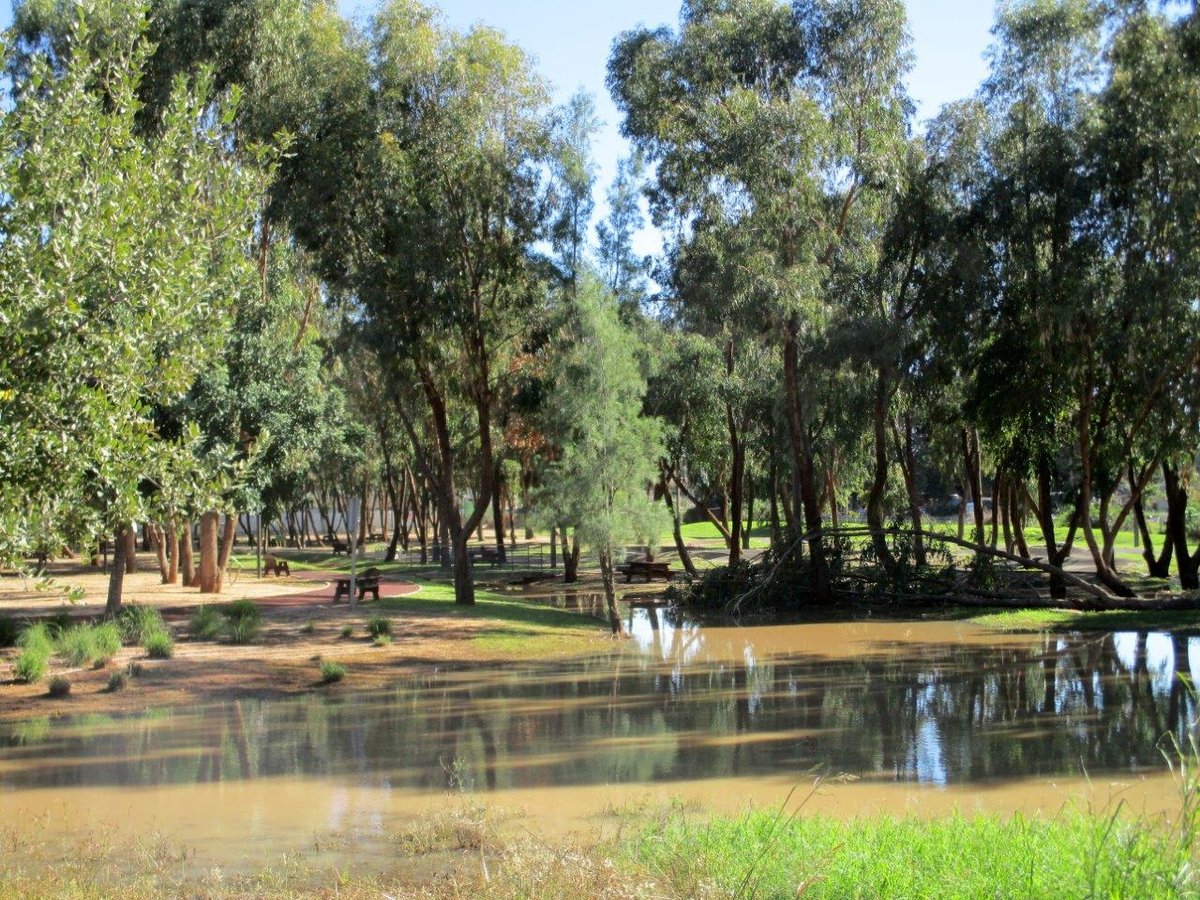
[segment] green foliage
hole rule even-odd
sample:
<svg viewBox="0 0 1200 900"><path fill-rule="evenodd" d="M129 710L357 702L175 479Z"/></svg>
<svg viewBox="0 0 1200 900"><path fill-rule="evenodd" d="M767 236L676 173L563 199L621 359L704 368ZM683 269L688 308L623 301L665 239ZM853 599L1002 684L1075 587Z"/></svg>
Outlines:
<svg viewBox="0 0 1200 900"><path fill-rule="evenodd" d="M383 633L375 636L372 642L373 646L378 647L390 646L393 640L391 633Z"/></svg>
<svg viewBox="0 0 1200 900"><path fill-rule="evenodd" d="M347 624L342 627L340 631L340 636L344 639L348 639L353 635L354 631L354 626Z"/></svg>
<svg viewBox="0 0 1200 900"><path fill-rule="evenodd" d="M63 657L69 666L78 667L91 663L98 658L95 635L93 626L86 624L80 624L61 633L56 642L56 652Z"/></svg>
<svg viewBox="0 0 1200 900"><path fill-rule="evenodd" d="M17 641L17 645L26 650L42 650L47 656L53 651L54 641L59 630L51 624L46 622L36 622L25 626Z"/></svg>
<svg viewBox="0 0 1200 900"><path fill-rule="evenodd" d="M67 697L71 691L71 683L66 677L60 676L56 676L51 678L48 684L48 694L51 698L60 699Z"/></svg>
<svg viewBox="0 0 1200 900"><path fill-rule="evenodd" d="M261 171L251 161L235 166L227 155L228 118L208 113L210 83L204 76L176 83L152 137L142 133L137 121L139 83L149 47L142 37L144 26L130 21L115 40L88 41L91 29L104 27L85 7L72 7L77 16L68 43L96 51L72 55L55 70L36 60L12 87L17 99L0 124L0 188L5 198L0 227L6 237L0 256L0 343L7 349L0 363L0 416L16 429L0 451L0 554L11 559L50 534L86 538L134 518L143 505L142 484L172 459L157 449L152 407L181 397L223 336L223 319L232 302L255 281L245 252Z"/></svg>
<svg viewBox="0 0 1200 900"><path fill-rule="evenodd" d="M51 653L50 644L35 644L25 647L18 656L14 664L14 673L17 679L29 683L35 683L43 677L47 669Z"/></svg>
<svg viewBox="0 0 1200 900"><path fill-rule="evenodd" d="M626 843L624 855L630 863L643 865L669 896L732 896L840 898L1017 896L1035 898L1080 897L1190 896L1195 887L1190 873L1189 845L1173 841L1165 829L1124 818L1119 812L1092 815L1068 810L1052 818L957 816L940 819L878 817L845 821L819 816L759 812L698 822L676 814L647 827Z"/></svg>
<svg viewBox="0 0 1200 900"><path fill-rule="evenodd" d="M214 640L220 635L223 625L223 617L216 607L212 605L201 605L194 609L189 619L188 632L191 637L201 640Z"/></svg>
<svg viewBox="0 0 1200 900"><path fill-rule="evenodd" d="M377 616L369 620L367 624L367 631L371 636L376 638L382 635L386 635L390 636L392 633L392 624L389 618L381 616Z"/></svg>
<svg viewBox="0 0 1200 900"><path fill-rule="evenodd" d="M142 645L146 652L148 657L152 659L168 659L172 657L174 652L174 643L170 634L165 629L147 635L142 641Z"/></svg>
<svg viewBox="0 0 1200 900"><path fill-rule="evenodd" d="M313 634L315 631L315 621L309 618L300 628L301 633L306 634Z"/></svg>
<svg viewBox="0 0 1200 900"><path fill-rule="evenodd" d="M166 631L166 626L161 614L157 609L139 604L128 604L122 608L115 618L115 622L126 642L133 644L144 645L147 638L151 635Z"/></svg>
<svg viewBox="0 0 1200 900"><path fill-rule="evenodd" d="M241 599L221 607L220 612L224 619L223 631L227 640L235 644L248 644L256 640L261 629L262 621L261 609L249 599Z"/></svg>
<svg viewBox="0 0 1200 900"><path fill-rule="evenodd" d="M341 681L346 676L347 672L346 667L338 663L330 661L325 661L320 664L320 681L324 684L330 684Z"/></svg>

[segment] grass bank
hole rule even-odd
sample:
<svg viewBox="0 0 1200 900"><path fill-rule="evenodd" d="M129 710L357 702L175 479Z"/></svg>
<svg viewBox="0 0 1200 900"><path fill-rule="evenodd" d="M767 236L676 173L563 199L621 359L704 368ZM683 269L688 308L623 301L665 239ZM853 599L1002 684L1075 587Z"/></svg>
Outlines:
<svg viewBox="0 0 1200 900"><path fill-rule="evenodd" d="M1082 612L1052 609L1009 609L970 615L969 621L984 627L1010 632L1081 631L1093 631L1097 632L1161 630L1166 631L1200 632L1200 610L1158 611L1110 611Z"/></svg>
<svg viewBox="0 0 1200 900"><path fill-rule="evenodd" d="M444 810L404 824L391 835L391 872L367 875L334 865L311 863L318 851L282 857L255 873L231 876L215 870L193 880L176 876L181 858L160 842L149 841L128 850L85 845L72 860L30 864L21 846L6 841L12 862L0 872L0 898L55 897L78 900L111 896L117 885L128 900L179 896L285 898L301 897L548 898L782 898L1013 897L1036 898L1182 898L1198 896L1192 822L1155 823L1119 816L1067 811L1053 818L953 817L935 820L887 817L844 821L759 811L739 816L710 818L672 810L620 820L616 838L597 834L552 844L526 834L511 838L484 806L471 800L451 799Z"/></svg>

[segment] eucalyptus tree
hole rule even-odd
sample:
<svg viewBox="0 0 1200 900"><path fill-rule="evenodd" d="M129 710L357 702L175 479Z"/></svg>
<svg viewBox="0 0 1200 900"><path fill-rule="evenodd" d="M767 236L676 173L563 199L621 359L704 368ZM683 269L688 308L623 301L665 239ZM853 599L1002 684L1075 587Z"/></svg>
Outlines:
<svg viewBox="0 0 1200 900"><path fill-rule="evenodd" d="M416 3L398 0L380 8L366 37L357 104L363 115L343 138L346 155L337 165L346 233L324 243L324 253L361 309L366 329L400 392L415 386L425 403L419 419L408 404L395 405L424 474L432 484L453 551L456 602L475 602L467 540L479 525L496 489L495 413L499 399L495 381L515 351L530 314L544 297L534 249L547 234L548 214L544 174L552 148L544 88L523 53L492 30L479 25L462 34L447 27L433 11ZM470 411L473 434L464 446L456 441L452 429L453 406L460 401ZM459 506L460 470L465 464L473 471L474 509L465 517ZM433 453L422 453L426 432L433 436Z"/></svg>
<svg viewBox="0 0 1200 900"><path fill-rule="evenodd" d="M608 214L596 227L596 254L601 276L609 290L617 297L624 317L631 321L634 314L641 310L649 295L649 278L652 266L650 257L640 257L634 252L633 239L644 226L641 204L646 165L640 154L636 153L619 161L616 175L607 193Z"/></svg>
<svg viewBox="0 0 1200 900"><path fill-rule="evenodd" d="M814 347L822 342L830 308L837 300L827 292L831 271L844 257L862 252L856 220L877 215L877 190L895 179L902 152L908 105L901 85L908 61L903 5L892 0L806 0L789 5L770 0L696 0L683 5L679 29L638 30L619 37L609 63L609 85L624 115L623 130L658 168L652 199L659 222L673 216L685 226L708 205L716 206L771 262L761 268L764 322L782 358L784 410L792 456L794 507L803 510L805 532L809 530L814 592L823 601L831 595L823 538L814 425L817 402L807 364Z"/></svg>
<svg viewBox="0 0 1200 900"><path fill-rule="evenodd" d="M201 119L208 102L208 82L177 83L155 136L144 137L136 123L140 77L149 48L134 17L121 39L105 44L101 57L75 56L56 72L45 61L34 61L15 88L15 102L0 123L3 245L0 249L0 280L5 311L0 323L5 353L0 365L0 417L12 424L12 437L0 452L0 467L6 538L19 538L26 509L56 509L65 523L68 509L93 511L87 530L121 533L143 510L142 485L160 463L151 407L178 399L223 344L223 321L255 282L245 253L264 181L260 167L236 164L227 155L229 116ZM109 596L110 612L120 606L123 541L119 539ZM77 44L88 41L88 19L81 14L71 34Z"/></svg>

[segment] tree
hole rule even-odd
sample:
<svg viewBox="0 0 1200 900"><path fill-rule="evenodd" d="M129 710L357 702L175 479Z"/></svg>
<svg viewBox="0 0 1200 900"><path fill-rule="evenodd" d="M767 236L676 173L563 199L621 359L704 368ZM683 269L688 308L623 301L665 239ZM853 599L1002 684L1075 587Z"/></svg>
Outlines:
<svg viewBox="0 0 1200 900"><path fill-rule="evenodd" d="M148 50L136 28L96 59L77 56L56 76L45 62L34 63L26 80L14 85L16 103L0 125L2 206L0 269L5 314L0 319L5 358L0 363L0 416L15 424L15 437L0 450L0 478L6 555L17 555L28 541L26 510L54 510L58 526L71 523L75 532L121 534L143 509L142 482L155 471L157 448L151 406L176 400L223 343L222 323L236 297L254 284L245 250L264 179L259 166L235 166L227 154L229 116L202 119L210 86L202 77L190 89L178 82L155 137L145 138L136 125L139 81ZM109 603L110 612L120 604L123 541L118 539ZM81 13L72 40L86 44L90 20Z"/></svg>
<svg viewBox="0 0 1200 900"><path fill-rule="evenodd" d="M614 636L624 632L615 597L614 560L631 540L650 547L656 544L665 517L661 506L652 502L650 490L657 477L656 462L663 454L660 422L641 413L645 388L629 332L621 325L616 301L593 277L582 282L576 302L565 308L558 332L558 351L549 365L550 383L555 386L547 400L545 415L559 451L558 458L548 465L538 503L549 523L564 522L574 528L582 545L598 555L610 623Z"/></svg>

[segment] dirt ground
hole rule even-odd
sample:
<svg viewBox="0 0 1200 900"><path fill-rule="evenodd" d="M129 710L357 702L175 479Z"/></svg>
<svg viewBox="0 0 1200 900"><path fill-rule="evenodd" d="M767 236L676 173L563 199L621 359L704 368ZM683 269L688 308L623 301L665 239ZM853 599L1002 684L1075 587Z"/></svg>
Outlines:
<svg viewBox="0 0 1200 900"><path fill-rule="evenodd" d="M346 601L333 605L333 583L325 573L303 573L292 577L260 579L244 574L227 584L223 595L201 595L193 588L162 584L152 559L146 559L140 572L126 575L124 602L153 606L162 612L175 637L175 652L170 660L151 660L141 647L126 647L104 668L68 668L56 657L42 682L29 685L14 679L12 666L19 652L16 648L0 649L0 720L19 720L42 715L108 714L245 697L281 696L312 691L364 690L385 685L413 672L434 667L496 662L509 658L504 649L479 645L471 639L505 630L494 619L394 608L383 611L392 620L392 644L375 647L366 630L367 621L382 612L371 600L351 611ZM96 570L76 564L59 564L52 568L53 589L38 590L33 583L11 576L0 577L0 616L21 620L62 613L85 620L99 617L104 609L108 578ZM264 613L260 639L248 645L189 640L186 625L193 606L252 598ZM344 682L331 685L319 684L320 662L342 662L350 673ZM380 584L384 598L419 592L418 585L395 579ZM58 674L71 681L71 695L59 699L48 697L47 681ZM111 673L132 668L136 673L121 692L106 690ZM63 598L66 587L83 588L84 600L72 603ZM604 628L596 627L596 649L602 648ZM354 628L351 637L341 637L346 625ZM519 637L519 626L509 630Z"/></svg>

